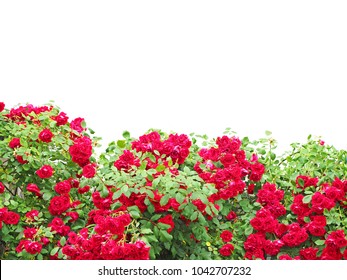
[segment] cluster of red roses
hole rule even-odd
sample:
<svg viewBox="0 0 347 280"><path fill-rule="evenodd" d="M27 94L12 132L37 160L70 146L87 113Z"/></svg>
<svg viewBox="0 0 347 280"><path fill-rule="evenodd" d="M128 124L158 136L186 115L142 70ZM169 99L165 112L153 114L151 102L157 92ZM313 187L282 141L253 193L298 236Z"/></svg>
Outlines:
<svg viewBox="0 0 347 280"><path fill-rule="evenodd" d="M203 161L195 164L194 169L205 182L214 184L218 192L210 197L210 202L222 199L226 200L234 197L243 192L246 186L244 179L248 174L250 180L256 182L260 180L265 171L264 166L258 162L258 159L254 154L250 162L246 158L245 150L241 150L241 141L236 137L229 138L228 136L217 137L216 143L218 147L212 147L208 149L203 148L198 152Z"/></svg>
<svg viewBox="0 0 347 280"><path fill-rule="evenodd" d="M0 208L0 229L2 228L2 224L4 223L10 225L14 225L18 224L18 223L20 219L20 215L12 211L8 211L8 208L4 207L2 208ZM1 182L0 184L2 185Z"/></svg>
<svg viewBox="0 0 347 280"><path fill-rule="evenodd" d="M262 205L261 209L257 211L256 216L249 222L257 232L248 236L244 244L246 251L245 258L250 259L256 258L265 259L266 255L271 256L275 256L279 254L282 248L291 247L303 246L299 256L294 256L294 259L338 259L347 258L347 247L342 255L343 248L347 246L347 240L343 230L337 230L330 233L325 240L325 247L318 257L319 248L312 247L312 245L305 246L307 240L309 244L313 243L312 237L321 237L323 241L326 233L326 228L327 223L326 218L323 214L325 209L329 210L336 206L337 202L345 201L345 196L347 181L342 181L336 178L332 185L328 184L322 184L322 192L316 191L313 195L310 203L303 203L303 194L294 195L294 199L290 208L293 213L297 215L297 221L290 224L285 224L281 223L276 219L286 214L286 210L280 202L284 196L283 190L278 190L274 184L265 183L262 189L257 192L257 201ZM300 175L297 179L298 188L316 187L318 179ZM287 254L279 255L279 259L293 259ZM274 235L278 238L274 240L269 240L268 237Z"/></svg>
<svg viewBox="0 0 347 280"><path fill-rule="evenodd" d="M90 234L87 227L80 230L78 234L72 231L68 233L68 238L66 244L61 244L63 254L67 256L68 259L81 260L89 259L108 260L119 260L123 259L128 260L144 260L149 259L149 247L143 242L138 240L134 243L126 243L125 227L129 225L132 220L129 214L117 211L103 210L95 210L89 213L89 221L90 225L93 225L93 232L95 233ZM53 257L57 259L57 254Z"/></svg>

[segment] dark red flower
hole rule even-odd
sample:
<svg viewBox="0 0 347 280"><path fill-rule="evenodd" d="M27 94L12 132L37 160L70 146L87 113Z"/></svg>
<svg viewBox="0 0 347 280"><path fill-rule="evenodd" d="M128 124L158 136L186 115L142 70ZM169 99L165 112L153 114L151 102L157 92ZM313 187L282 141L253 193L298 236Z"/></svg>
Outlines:
<svg viewBox="0 0 347 280"><path fill-rule="evenodd" d="M18 223L20 219L20 215L16 213L11 211L7 211L4 216L3 222L6 224L11 224L15 225L18 224Z"/></svg>
<svg viewBox="0 0 347 280"><path fill-rule="evenodd" d="M0 112L2 112L5 108L5 103L4 102L0 102Z"/></svg>
<svg viewBox="0 0 347 280"><path fill-rule="evenodd" d="M94 177L96 173L96 169L94 164L88 164L84 166L83 169L82 173L85 178L92 178Z"/></svg>
<svg viewBox="0 0 347 280"><path fill-rule="evenodd" d="M71 185L69 181L67 180L60 182L55 185L54 189L58 194L62 195L69 194L69 193L71 189Z"/></svg>
<svg viewBox="0 0 347 280"><path fill-rule="evenodd" d="M233 236L233 234L228 230L224 230L220 235L221 238L223 242L230 242L232 240Z"/></svg>
<svg viewBox="0 0 347 280"><path fill-rule="evenodd" d="M38 242L27 242L29 243L25 243L24 248L25 246L25 250L29 253L34 255L35 254L40 253L42 249L42 245Z"/></svg>
<svg viewBox="0 0 347 280"><path fill-rule="evenodd" d="M13 149L21 147L20 140L20 138L13 138L9 143L9 147Z"/></svg>
<svg viewBox="0 0 347 280"><path fill-rule="evenodd" d="M47 143L51 142L54 135L49 129L43 129L39 134L39 136L38 136L41 141Z"/></svg>
<svg viewBox="0 0 347 280"><path fill-rule="evenodd" d="M60 215L68 209L69 209L71 205L70 203L70 199L67 195L63 195L61 196L57 196L52 198L49 205L48 209L51 214L51 215L56 216Z"/></svg>
<svg viewBox="0 0 347 280"><path fill-rule="evenodd" d="M169 233L171 233L172 229L173 231L175 225L171 214L167 215L163 217L158 220L158 223L161 223L170 225L170 228L167 229L168 234Z"/></svg>
<svg viewBox="0 0 347 280"><path fill-rule="evenodd" d="M58 127L59 126L65 125L68 121L68 116L65 114L67 113L61 112L55 117L54 118L54 119L57 123Z"/></svg>
<svg viewBox="0 0 347 280"><path fill-rule="evenodd" d="M31 183L27 185L27 191L34 193L36 196L41 197L41 192L39 188L36 184Z"/></svg>
<svg viewBox="0 0 347 280"><path fill-rule="evenodd" d="M40 169L36 171L36 173L41 179L50 178L53 174L54 170L53 169L50 165L45 165L40 168Z"/></svg>
<svg viewBox="0 0 347 280"><path fill-rule="evenodd" d="M0 194L3 193L4 193L5 189L5 187L1 181L0 184Z"/></svg>
<svg viewBox="0 0 347 280"><path fill-rule="evenodd" d="M226 244L222 246L219 250L219 252L222 256L227 257L231 255L234 249L234 246L231 244Z"/></svg>

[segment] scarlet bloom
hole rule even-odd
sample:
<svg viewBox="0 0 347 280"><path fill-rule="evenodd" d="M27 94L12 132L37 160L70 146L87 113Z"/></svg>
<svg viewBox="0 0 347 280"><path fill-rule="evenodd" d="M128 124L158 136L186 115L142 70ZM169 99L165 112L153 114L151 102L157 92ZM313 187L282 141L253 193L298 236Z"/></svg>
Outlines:
<svg viewBox="0 0 347 280"><path fill-rule="evenodd" d="M219 252L222 256L227 257L231 255L234 249L234 246L231 244L226 244L222 246L219 250Z"/></svg>
<svg viewBox="0 0 347 280"><path fill-rule="evenodd" d="M41 252L42 248L42 245L38 242L29 242L24 245L25 249L28 253L33 254L33 255Z"/></svg>
<svg viewBox="0 0 347 280"><path fill-rule="evenodd" d="M159 223L167 224L170 225L170 228L167 229L167 232L170 233L173 229L175 225L171 214L168 215L159 219L158 222Z"/></svg>
<svg viewBox="0 0 347 280"><path fill-rule="evenodd" d="M2 112L3 111L5 107L5 103L4 102L0 102L0 112Z"/></svg>
<svg viewBox="0 0 347 280"><path fill-rule="evenodd" d="M96 173L96 169L94 164L88 164L83 167L82 173L85 178L92 178L94 177Z"/></svg>
<svg viewBox="0 0 347 280"><path fill-rule="evenodd" d="M23 157L18 155L17 154L16 159L20 164L24 164L28 163L28 161L23 159Z"/></svg>
<svg viewBox="0 0 347 280"><path fill-rule="evenodd" d="M67 113L61 112L55 117L54 118L54 119L57 123L58 127L59 126L65 125L68 121L68 116L65 114Z"/></svg>
<svg viewBox="0 0 347 280"><path fill-rule="evenodd" d="M78 193L81 194L88 192L90 190L90 186L85 186L81 188L78 188Z"/></svg>
<svg viewBox="0 0 347 280"><path fill-rule="evenodd" d="M6 224L11 224L15 225L18 224L18 223L20 219L20 215L14 212L10 211L9 211L5 213L3 222Z"/></svg>
<svg viewBox="0 0 347 280"><path fill-rule="evenodd" d="M33 221L35 217L37 217L39 215L39 211L34 209L30 211L25 214L25 218L26 217L28 221Z"/></svg>
<svg viewBox="0 0 347 280"><path fill-rule="evenodd" d="M48 209L51 214L51 215L56 216L60 215L64 212L70 208L70 200L68 196L66 195L62 195L64 196L57 196L52 198L49 205Z"/></svg>
<svg viewBox="0 0 347 280"><path fill-rule="evenodd" d="M3 193L4 193L5 189L5 187L1 181L0 184L0 194Z"/></svg>
<svg viewBox="0 0 347 280"><path fill-rule="evenodd" d="M36 196L40 197L41 195L41 193L39 187L37 185L30 183L32 184L28 184L27 189L27 191L34 193Z"/></svg>
<svg viewBox="0 0 347 280"><path fill-rule="evenodd" d="M233 236L233 234L228 230L224 230L221 234L220 236L223 242L230 242L232 240Z"/></svg>
<svg viewBox="0 0 347 280"><path fill-rule="evenodd" d="M20 140L20 138L13 138L9 143L9 147L13 149L21 147Z"/></svg>
<svg viewBox="0 0 347 280"><path fill-rule="evenodd" d="M71 189L71 185L69 181L67 180L60 182L56 184L54 188L57 193L61 195L67 194L69 193Z"/></svg>
<svg viewBox="0 0 347 280"><path fill-rule="evenodd" d="M54 170L53 169L50 165L45 165L40 168L40 169L36 171L36 173L41 179L50 178L53 174Z"/></svg>
<svg viewBox="0 0 347 280"><path fill-rule="evenodd" d="M54 135L49 129L43 129L39 134L39 139L43 142L47 143L51 142Z"/></svg>
<svg viewBox="0 0 347 280"><path fill-rule="evenodd" d="M82 124L84 120L85 119L78 117L80 118L77 118L71 121L70 126L73 130L75 130L80 133L84 131L85 130L82 125Z"/></svg>
<svg viewBox="0 0 347 280"><path fill-rule="evenodd" d="M29 239L33 239L36 233L37 233L37 229L35 228L27 228L25 229L24 229L23 233L25 237L25 238Z"/></svg>

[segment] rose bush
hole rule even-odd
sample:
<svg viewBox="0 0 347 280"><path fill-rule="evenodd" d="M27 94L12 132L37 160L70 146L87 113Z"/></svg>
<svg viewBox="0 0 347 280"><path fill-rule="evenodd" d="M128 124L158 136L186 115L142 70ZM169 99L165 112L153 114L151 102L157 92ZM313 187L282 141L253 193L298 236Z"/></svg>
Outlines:
<svg viewBox="0 0 347 280"><path fill-rule="evenodd" d="M32 105L21 106L8 110L0 101L0 255L2 259L347 259L347 244L346 233L347 153L310 136L305 144L294 143L291 150L280 156L276 154L276 142L268 131L265 138L251 142L247 137L241 139L228 129L219 137L211 140L205 135L166 133L159 130L151 130L138 138L132 138L129 132L123 132L123 139L110 143L105 151L97 156L95 150L101 138L93 137L94 131L87 128L82 117L69 121L69 116L54 105L36 107Z"/></svg>

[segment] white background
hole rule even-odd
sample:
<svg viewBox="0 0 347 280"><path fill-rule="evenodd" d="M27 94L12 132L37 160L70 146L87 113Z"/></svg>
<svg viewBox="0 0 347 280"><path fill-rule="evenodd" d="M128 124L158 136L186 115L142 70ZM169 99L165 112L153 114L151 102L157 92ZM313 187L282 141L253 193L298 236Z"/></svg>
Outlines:
<svg viewBox="0 0 347 280"><path fill-rule="evenodd" d="M173 1L63 1L0 1L0 99L9 107L28 102L38 106L52 100L72 118L84 116L88 125L104 138L104 144L120 137L124 129L138 136L150 128L160 128L168 132L172 130L181 133L197 132L215 136L221 134L229 126L241 136L247 135L254 139L264 136L264 130L270 130L279 142L281 149L285 149L294 141L304 141L309 133L321 137L329 144L346 149L347 145L345 97L347 88L347 5L345 1L202 1L177 0ZM254 274L255 278L261 275L265 278L290 276L288 272L302 271L291 266L280 273L278 263L269 262L270 267ZM325 264L325 272L309 269L314 279L324 279L341 271L337 269L329 270L333 265ZM80 265L78 269L60 270L74 272L94 280L94 273ZM11 262L5 266L8 277L18 270L28 280L28 270L12 268L16 263ZM46 274L53 276L46 270L36 270Z"/></svg>
<svg viewBox="0 0 347 280"><path fill-rule="evenodd" d="M94 129L105 145L112 140L120 139L123 130L128 130L135 136L139 136L150 128L155 128L182 133L198 132L214 136L221 135L226 127L230 127L242 137L246 135L253 139L264 136L264 130L271 130L281 149L288 149L290 143L297 141L303 142L309 134L322 137L326 142L339 148L347 149L347 137L345 121L345 98L347 87L347 5L345 1L179 1L63 1L0 1L0 99L10 107L19 103L41 105L51 100L71 117L85 117L88 126Z"/></svg>

